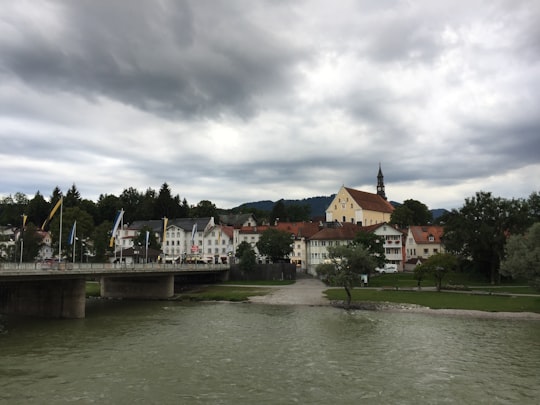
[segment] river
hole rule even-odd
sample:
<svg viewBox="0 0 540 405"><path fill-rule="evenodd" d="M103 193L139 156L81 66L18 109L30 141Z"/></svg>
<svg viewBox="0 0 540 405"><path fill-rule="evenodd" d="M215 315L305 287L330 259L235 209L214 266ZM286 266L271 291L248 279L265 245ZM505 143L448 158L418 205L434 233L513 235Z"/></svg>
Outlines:
<svg viewBox="0 0 540 405"><path fill-rule="evenodd" d="M107 300L93 300L87 304L87 318L78 320L61 320L0 317L0 404L62 404L67 403L90 404L422 404L536 404L540 395L540 322L503 319L485 319L423 314L340 310L329 306L323 307L228 303L135 302Z"/></svg>

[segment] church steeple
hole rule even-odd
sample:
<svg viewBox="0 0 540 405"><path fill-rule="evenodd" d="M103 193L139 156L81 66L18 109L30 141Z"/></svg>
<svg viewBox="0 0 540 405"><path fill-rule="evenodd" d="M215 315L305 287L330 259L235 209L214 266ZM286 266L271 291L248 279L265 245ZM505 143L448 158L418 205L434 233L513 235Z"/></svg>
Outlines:
<svg viewBox="0 0 540 405"><path fill-rule="evenodd" d="M385 194L384 177L381 169L381 165L379 162L379 169L377 177L377 194L386 200L387 200L387 198Z"/></svg>

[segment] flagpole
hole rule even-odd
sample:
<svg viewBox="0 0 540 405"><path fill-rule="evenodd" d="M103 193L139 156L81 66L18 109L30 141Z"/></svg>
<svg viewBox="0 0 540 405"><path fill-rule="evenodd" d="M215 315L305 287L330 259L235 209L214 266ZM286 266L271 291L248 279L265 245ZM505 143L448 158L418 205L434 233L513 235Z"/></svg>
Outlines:
<svg viewBox="0 0 540 405"><path fill-rule="evenodd" d="M122 238L123 226L123 209L122 209L120 229L119 235L120 247L120 263L122 266L123 252L123 245L121 240Z"/></svg>
<svg viewBox="0 0 540 405"><path fill-rule="evenodd" d="M62 237L62 231L63 213L63 197L61 197L62 203L61 201L60 210L60 219L59 238L59 263L61 263L62 255L61 256Z"/></svg>
<svg viewBox="0 0 540 405"><path fill-rule="evenodd" d="M148 249L149 235L149 231L146 231L145 246L145 264L149 263L148 262Z"/></svg>
<svg viewBox="0 0 540 405"><path fill-rule="evenodd" d="M20 248L20 264L22 264L23 258L23 250L24 238L23 240L25 221L25 216L23 213L22 218L22 225L20 235L20 243L21 241Z"/></svg>
<svg viewBox="0 0 540 405"><path fill-rule="evenodd" d="M75 253L76 237L76 222L75 220L73 227L73 234L71 240L71 242L73 246L72 255L72 260L74 265L75 263Z"/></svg>

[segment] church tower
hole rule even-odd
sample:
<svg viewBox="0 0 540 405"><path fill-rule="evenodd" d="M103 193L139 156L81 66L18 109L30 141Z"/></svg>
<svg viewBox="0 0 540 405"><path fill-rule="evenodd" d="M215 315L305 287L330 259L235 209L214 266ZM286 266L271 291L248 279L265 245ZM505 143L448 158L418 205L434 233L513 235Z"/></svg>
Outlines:
<svg viewBox="0 0 540 405"><path fill-rule="evenodd" d="M377 195L381 196L384 200L388 200L385 194L384 177L382 172L380 162L379 164L379 169L377 177Z"/></svg>

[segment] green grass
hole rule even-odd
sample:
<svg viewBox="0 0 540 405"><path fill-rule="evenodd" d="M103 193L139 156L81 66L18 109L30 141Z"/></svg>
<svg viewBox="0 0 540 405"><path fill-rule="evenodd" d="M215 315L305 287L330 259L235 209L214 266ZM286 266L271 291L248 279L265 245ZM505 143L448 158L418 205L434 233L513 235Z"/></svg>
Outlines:
<svg viewBox="0 0 540 405"><path fill-rule="evenodd" d="M480 291L496 293L517 294L533 294L540 295L540 292L529 286L524 285L520 286L511 286L504 285L500 286L488 286L474 287L470 287L471 290L476 291Z"/></svg>
<svg viewBox="0 0 540 405"><path fill-rule="evenodd" d="M263 288L253 287L221 286L219 285L212 285L208 286L200 286L180 294L175 295L177 299L183 301L231 301L236 302L247 301L248 297L268 294L271 290Z"/></svg>
<svg viewBox="0 0 540 405"><path fill-rule="evenodd" d="M86 297L100 297L101 293L100 288L100 284L97 282L92 281L88 281L87 283L86 281Z"/></svg>
<svg viewBox="0 0 540 405"><path fill-rule="evenodd" d="M241 280L243 281L227 281L222 284L229 285L258 285L265 286L269 285L271 286L290 285L295 283L297 281L293 280L269 280L249 281L245 281Z"/></svg>
<svg viewBox="0 0 540 405"><path fill-rule="evenodd" d="M459 285L473 288L482 287L481 289L493 288L494 291L503 291L501 288L504 287L504 291L514 292L513 287L519 287L515 291L517 294L520 289L524 293L536 293L531 289L527 290L521 289L528 284L522 280L517 280L507 281L495 286L490 286L488 281L476 279L464 273L449 273L443 280L443 285ZM400 272L381 275L372 275L369 279L369 287L396 287L400 288L413 287L417 287L417 282L412 272ZM436 285L432 277L426 277L420 284L424 287L432 287Z"/></svg>
<svg viewBox="0 0 540 405"><path fill-rule="evenodd" d="M400 291L365 289L354 289L352 293L352 301L367 301L401 303L415 304L428 307L434 309L455 309L476 310L492 312L533 312L540 313L540 296L532 297L525 296L521 297L503 296L445 292L423 291ZM332 289L326 290L325 293L330 300L346 300L346 295L344 289Z"/></svg>
<svg viewBox="0 0 540 405"><path fill-rule="evenodd" d="M406 287L417 287L417 281L418 280L414 279L413 273L389 273L391 274L372 275L369 279L369 287L397 287L401 288Z"/></svg>

